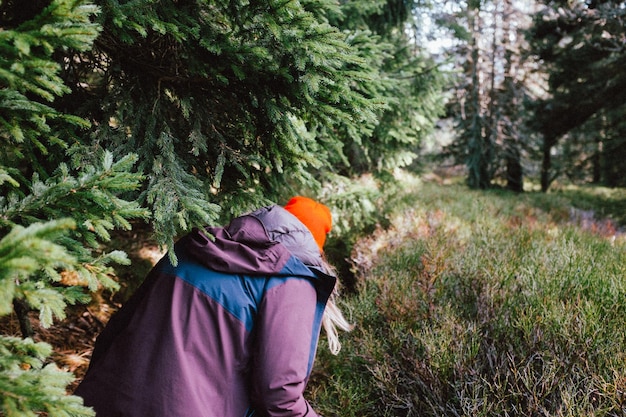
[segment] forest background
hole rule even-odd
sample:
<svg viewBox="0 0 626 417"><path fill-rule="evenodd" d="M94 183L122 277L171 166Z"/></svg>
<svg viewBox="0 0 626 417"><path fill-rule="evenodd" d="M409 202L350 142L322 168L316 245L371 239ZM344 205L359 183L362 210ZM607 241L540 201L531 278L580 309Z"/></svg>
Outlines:
<svg viewBox="0 0 626 417"><path fill-rule="evenodd" d="M504 270L456 271L445 276L475 280L441 280L452 286L438 289L432 272L426 288L419 270L406 281L419 284L428 313L438 312L433 294L461 294L479 332L462 332L473 343L457 345L480 360L469 365L458 356L440 356L437 368L427 342L439 340L420 327L397 334L401 349L379 350L362 367L364 385L342 391L341 369L334 369L330 385L318 384L312 394L330 416L342 410L347 415L479 415L502 415L502 411L525 415L624 415L624 327L608 318L607 299L614 312L624 311L624 259L619 227L625 223L624 197L626 154L623 115L626 96L624 2L607 1L365 1L338 3L324 0L255 2L66 0L0 1L0 136L5 143L0 152L0 311L5 323L17 323L20 331L0 334L0 415L93 415L75 396L65 394L75 376L49 343L68 314L96 334L103 322L96 311L115 309L142 279L142 265L128 257L135 245L153 244L160 253L189 228L220 223L260 205L284 201L295 193L310 195L331 206L337 219L327 253L340 267L346 289L358 305L372 295L359 276L358 244L386 228L393 230L393 215L403 204L392 196L394 190L408 190L404 172L420 173L448 192L446 175L462 176L464 184L453 189L459 202L467 191L466 210L494 190L507 190L512 205L524 213L525 199L549 197L571 185L594 185L598 191L589 199L578 193L571 204L602 201L595 215L612 216L611 224L591 222L611 236L606 246L569 232L552 259L535 260L536 277L556 275L542 267L567 251L567 288L559 287L553 310L532 310L552 293L530 297L523 285L535 288L541 279L526 282L519 263ZM383 313L369 337L371 341L378 330L406 326L405 318L389 312L423 307L389 300L391 277L366 311ZM521 249L540 248L543 239L524 227L524 239L503 241L483 219L469 234L501 246L473 254L476 261L517 241ZM438 272L443 258L432 257L434 233L417 236L427 247L411 249L416 267ZM585 316L605 325L586 332L545 334L567 322L560 312L580 326ZM488 320L497 310L478 308L487 294L512 308L502 323ZM526 296L516 305L513 298L483 290L496 288L485 276L508 277L497 285ZM559 367L564 340L579 342L568 361L567 373ZM562 378L582 362L589 379ZM587 414L566 413L575 397ZM477 378L458 388L458 371ZM587 354L607 341L601 361ZM412 208L428 207L417 195L409 194ZM544 201L541 206L562 216L563 210ZM552 327L543 328L535 319L549 316ZM585 274L582 287L579 272L599 269L603 275ZM323 358L323 370L342 365ZM576 389L564 390L546 374ZM357 399L352 410L338 400ZM528 320L511 325L511 317L524 317ZM500 347L498 339L517 343ZM450 322L459 318L436 313Z"/></svg>

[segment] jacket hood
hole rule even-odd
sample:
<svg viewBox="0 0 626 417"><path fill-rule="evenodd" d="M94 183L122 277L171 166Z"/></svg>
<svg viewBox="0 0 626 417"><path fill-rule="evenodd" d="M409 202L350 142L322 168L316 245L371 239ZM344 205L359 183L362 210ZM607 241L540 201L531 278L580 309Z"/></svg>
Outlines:
<svg viewBox="0 0 626 417"><path fill-rule="evenodd" d="M195 229L176 244L175 250L180 253L187 252L203 265L218 272L252 275L280 275L292 256L296 257L300 262L310 268L295 268L290 264L289 270L293 275L316 276L322 273L323 263L319 249L311 233L297 218L280 206L269 206L236 218L226 227L213 227L203 230Z"/></svg>
<svg viewBox="0 0 626 417"><path fill-rule="evenodd" d="M271 206L257 210L250 215L260 220L272 242L278 242L282 244L295 256L307 265L322 268L323 264L319 248L313 235L307 227L294 215L280 206Z"/></svg>

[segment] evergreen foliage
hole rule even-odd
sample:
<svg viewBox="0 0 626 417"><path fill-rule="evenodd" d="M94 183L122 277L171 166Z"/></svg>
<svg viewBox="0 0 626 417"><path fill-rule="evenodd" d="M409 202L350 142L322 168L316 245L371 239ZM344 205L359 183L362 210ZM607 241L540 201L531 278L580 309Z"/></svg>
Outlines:
<svg viewBox="0 0 626 417"><path fill-rule="evenodd" d="M356 136L374 127L377 102L351 86L370 77L365 61L355 53L346 36L328 23L325 15L336 8L332 2L317 0L307 2L281 1L253 3L191 1L171 3L146 1L124 2L101 1L103 33L96 42L92 59L83 61L73 85L84 83L83 73L97 79L84 88L77 89L71 102L81 105L75 111L94 121L96 140L113 146L119 154L137 151L141 156L138 167L150 178L142 195L155 214L156 231L161 242L170 243L178 231L218 221L220 206L228 209L222 214L224 218L279 199L280 194L302 184L315 185L310 168L327 167L331 155L341 154L342 134ZM102 72L96 72L95 64L103 66Z"/></svg>
<svg viewBox="0 0 626 417"><path fill-rule="evenodd" d="M398 167L405 167L414 162L423 140L431 133L436 121L443 114L444 102L441 92L445 80L433 59L410 35L415 30L411 28L413 10L422 4L417 2L398 0L369 0L371 1L348 2L342 6L343 13L333 23L340 28L355 33L355 46L372 71L371 79L359 87L377 96L386 105L378 111L378 122L372 132L360 130L360 136L350 137L344 146L348 159L348 165L341 165L338 161L335 165L342 168L339 172L355 175L372 172L384 174Z"/></svg>
<svg viewBox="0 0 626 417"><path fill-rule="evenodd" d="M55 107L57 98L71 91L61 76L61 65L54 59L71 51L78 53L89 49L98 33L98 26L90 21L96 10L93 5L77 0L56 0L48 3L36 2L25 8L13 2L1 3L0 58L0 136L3 142L0 161L0 315L6 315L15 308L22 321L24 332L29 332L27 310L38 310L41 326L50 326L55 318L64 319L66 305L91 299L85 289L114 288L118 285L112 278L112 263L128 263L126 254L118 251L103 252L100 244L109 239L109 232L115 228L130 228L129 220L148 215L137 203L121 196L140 187L142 176L131 171L138 157L132 154L116 159L111 153L95 146L85 151L74 139L85 132L89 122ZM44 411L50 416L71 416L94 415L77 397L67 396L65 390L73 375L45 362L52 349L46 343L0 335L0 414L8 416L35 416Z"/></svg>
<svg viewBox="0 0 626 417"><path fill-rule="evenodd" d="M30 339L1 336L0 341L0 394L0 410L3 416L37 417L43 412L50 416L62 417L79 416L91 416L95 415L92 410L82 405L82 400L74 396L67 396L65 392L67 386L73 378L71 374L60 370L53 364L45 364L45 360L51 353L51 347L44 343L37 343Z"/></svg>
<svg viewBox="0 0 626 417"><path fill-rule="evenodd" d="M365 2L373 8L350 13L351 4L340 5L328 0L249 2L209 2L201 1L157 2L142 0L133 2L100 0L102 30L89 57L72 58L66 68L67 83L74 86L72 95L65 98L64 107L92 121L95 140L120 154L139 152L139 168L148 178L140 197L153 211L158 241L170 245L175 235L191 227L223 221L260 205L283 200L292 192L318 193L328 171L350 176L372 169L388 169L411 162L415 154L407 154L432 127L437 114L437 72L428 70L427 59L414 57L400 23L395 26L394 43L390 43L388 33L375 33L369 26L375 13L379 22L387 4L380 1ZM365 23L360 26L346 16L356 15Z"/></svg>

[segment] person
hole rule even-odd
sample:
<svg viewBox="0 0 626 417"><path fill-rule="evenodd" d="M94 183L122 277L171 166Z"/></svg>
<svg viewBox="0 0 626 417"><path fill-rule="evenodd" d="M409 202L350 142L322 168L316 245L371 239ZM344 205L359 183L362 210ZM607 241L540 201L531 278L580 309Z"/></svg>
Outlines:
<svg viewBox="0 0 626 417"><path fill-rule="evenodd" d="M323 255L323 246L332 225L331 211L326 206L306 197L295 196L284 207L272 205L233 219L227 226L193 230L174 244L177 265L173 265L169 256L164 256L150 272L140 287L112 318L97 339L88 370L74 393L83 398L85 405L93 407L97 417L275 417L318 416L303 395L314 362L321 326L326 330L330 350L336 355L340 348L336 329L350 330L350 325L334 303L337 276Z"/></svg>

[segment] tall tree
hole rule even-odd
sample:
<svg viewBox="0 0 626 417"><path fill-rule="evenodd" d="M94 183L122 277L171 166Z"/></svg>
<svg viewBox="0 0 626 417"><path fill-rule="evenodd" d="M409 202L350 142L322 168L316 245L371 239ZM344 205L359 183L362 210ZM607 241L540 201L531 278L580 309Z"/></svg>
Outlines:
<svg viewBox="0 0 626 417"><path fill-rule="evenodd" d="M524 176L523 157L529 147L530 136L525 127L527 121L523 111L524 102L529 98L528 85L531 81L527 75L528 65L524 60L523 51L525 44L522 34L518 28L527 26L528 22L524 8L513 0L503 0L500 4L501 10L497 7L495 15L498 19L500 30L495 32L501 35L494 35L494 46L501 48L500 54L502 61L501 87L495 89L495 81L499 78L497 74L493 75L494 85L494 128L500 151L502 177L505 179L507 188L512 191L522 192Z"/></svg>
<svg viewBox="0 0 626 417"><path fill-rule="evenodd" d="M549 97L533 103L531 108L535 113L535 129L544 135L541 188L547 190L551 183L560 173L553 165L553 155L562 138L569 133L576 134L575 129L581 128L594 135L588 139L597 144L598 162L602 158L610 164L617 163L604 151L609 148L612 155L624 155L625 141L614 140L619 136L613 133L623 130L622 117L610 117L616 114L622 114L626 100L626 76L623 70L626 63L626 47L623 41L626 32L624 3L620 1L598 1L580 2L550 1L545 3L546 7L536 16L528 36L531 43L531 51L541 59L549 75ZM602 128L583 129L585 123L594 123ZM611 174L606 182L614 182ZM608 146L601 145L606 141ZM603 122L598 124L603 117Z"/></svg>
<svg viewBox="0 0 626 417"><path fill-rule="evenodd" d="M432 130L437 120L443 114L444 106L442 91L444 80L442 73L426 49L411 36L414 11L424 6L419 2L400 0L369 0L356 2L346 2L342 7L343 13L332 23L339 28L359 35L363 41L358 45L361 56L368 61L368 66L377 70L376 77L379 81L379 99L386 105L377 112L378 123L372 132L362 132L357 141L350 137L345 145L348 160L346 165L337 164L347 175L368 172L385 172L400 166L406 166L414 161L421 142Z"/></svg>
<svg viewBox="0 0 626 417"><path fill-rule="evenodd" d="M435 18L440 25L451 29L456 37L453 48L445 50L462 71L457 78L457 84L453 87L456 93L450 103L449 113L455 118L459 132L457 140L448 147L446 154L465 164L467 168L467 182L470 187L483 189L491 187L495 179L503 179L510 190L523 191L523 158L527 137L522 125L522 106L527 94L526 73L520 52L523 39L519 31L525 24L525 4L506 0L481 1L477 0L455 4L442 9Z"/></svg>
<svg viewBox="0 0 626 417"><path fill-rule="evenodd" d="M486 40L480 38L484 30L485 22L480 12L483 6L480 1L468 1L466 9L470 39L468 46L468 59L465 67L468 83L466 87L467 99L465 112L466 117L461 118L464 139L467 140L467 151L468 185L472 188L479 188L484 189L490 186L493 175L493 158L494 146L490 119L491 101L489 97L493 91L490 87L490 83L487 77L489 70L482 64L493 61L484 56L485 51L479 45Z"/></svg>

